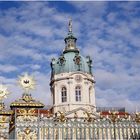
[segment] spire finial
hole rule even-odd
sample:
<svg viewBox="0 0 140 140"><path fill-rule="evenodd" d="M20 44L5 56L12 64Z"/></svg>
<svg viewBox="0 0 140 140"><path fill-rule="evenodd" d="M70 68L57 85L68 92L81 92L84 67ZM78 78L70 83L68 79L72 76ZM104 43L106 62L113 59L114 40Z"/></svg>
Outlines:
<svg viewBox="0 0 140 140"><path fill-rule="evenodd" d="M68 27L70 33L71 31L72 33L72 19L70 17L69 24L69 29Z"/></svg>

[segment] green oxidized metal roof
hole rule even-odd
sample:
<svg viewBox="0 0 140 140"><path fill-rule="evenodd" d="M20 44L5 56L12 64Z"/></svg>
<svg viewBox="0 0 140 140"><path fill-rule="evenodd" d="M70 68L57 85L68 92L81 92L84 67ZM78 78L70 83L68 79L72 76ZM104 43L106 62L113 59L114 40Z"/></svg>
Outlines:
<svg viewBox="0 0 140 140"><path fill-rule="evenodd" d="M70 51L66 53L65 53L58 58L59 59L52 60L52 68L53 74L58 74L68 72L74 72L78 71L85 72L91 74L91 66L90 61L91 61L89 57L84 57L78 53L74 51ZM80 60L77 59L79 58Z"/></svg>

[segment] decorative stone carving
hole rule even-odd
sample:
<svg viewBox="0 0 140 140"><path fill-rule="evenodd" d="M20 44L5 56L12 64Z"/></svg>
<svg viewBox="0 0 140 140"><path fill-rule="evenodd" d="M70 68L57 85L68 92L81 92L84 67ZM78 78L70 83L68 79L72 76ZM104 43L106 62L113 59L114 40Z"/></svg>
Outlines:
<svg viewBox="0 0 140 140"><path fill-rule="evenodd" d="M75 77L75 81L79 83L80 82L82 82L82 76L80 75L76 75Z"/></svg>
<svg viewBox="0 0 140 140"><path fill-rule="evenodd" d="M77 55L76 55L74 59L75 63L75 64L80 65L81 59L81 57Z"/></svg>
<svg viewBox="0 0 140 140"><path fill-rule="evenodd" d="M61 66L64 65L66 60L65 59L63 55L62 54L59 58L59 63Z"/></svg>

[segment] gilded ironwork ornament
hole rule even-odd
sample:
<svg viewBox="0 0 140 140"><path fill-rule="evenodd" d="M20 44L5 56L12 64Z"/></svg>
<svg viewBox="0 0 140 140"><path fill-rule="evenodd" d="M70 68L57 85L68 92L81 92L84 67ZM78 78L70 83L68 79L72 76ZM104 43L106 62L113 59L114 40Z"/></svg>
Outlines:
<svg viewBox="0 0 140 140"><path fill-rule="evenodd" d="M3 123L7 121L8 117L6 116L1 116L0 121L0 123Z"/></svg>
<svg viewBox="0 0 140 140"><path fill-rule="evenodd" d="M0 111L2 111L5 107L4 103L1 102L0 105Z"/></svg>
<svg viewBox="0 0 140 140"><path fill-rule="evenodd" d="M17 112L18 117L17 118L17 122L33 122L37 121L37 119L35 109L31 108L33 109L18 109Z"/></svg>
<svg viewBox="0 0 140 140"><path fill-rule="evenodd" d="M18 112L19 115L24 115L22 116L27 115L31 115L31 116L35 115L35 109L33 108L31 109L19 109Z"/></svg>
<svg viewBox="0 0 140 140"><path fill-rule="evenodd" d="M59 115L60 113L59 120L61 122L65 122L67 119L64 114L63 112L58 111Z"/></svg>
<svg viewBox="0 0 140 140"><path fill-rule="evenodd" d="M114 124L118 119L119 112L115 111L111 112L109 110L109 118Z"/></svg>
<svg viewBox="0 0 140 140"><path fill-rule="evenodd" d="M6 98L9 93L9 90L8 92L7 87L1 84L0 87L0 100L3 100L1 99Z"/></svg>
<svg viewBox="0 0 140 140"><path fill-rule="evenodd" d="M77 119L78 117L77 112L75 112L74 115L74 119Z"/></svg>
<svg viewBox="0 0 140 140"><path fill-rule="evenodd" d="M136 113L135 116L135 121L138 123L140 123L140 112L138 113Z"/></svg>
<svg viewBox="0 0 140 140"><path fill-rule="evenodd" d="M85 118L85 121L90 122L92 121L91 113L92 115L92 113L86 111L86 112L83 113L87 115L87 118Z"/></svg>
<svg viewBox="0 0 140 140"><path fill-rule="evenodd" d="M28 127L24 130L25 134L27 134L28 135L31 131Z"/></svg>
<svg viewBox="0 0 140 140"><path fill-rule="evenodd" d="M20 86L25 90L26 93L30 92L28 91L31 90L35 88L35 81L33 77L28 75L26 72L24 75L19 77L19 82Z"/></svg>
<svg viewBox="0 0 140 140"><path fill-rule="evenodd" d="M0 117L0 129L3 130L1 129L6 129L7 127L7 123L9 119L9 117L5 115L1 116Z"/></svg>
<svg viewBox="0 0 140 140"><path fill-rule="evenodd" d="M26 128L22 131L18 131L17 139L18 138L20 140L26 139L27 140L37 140L37 134L36 130L32 130L28 127Z"/></svg>
<svg viewBox="0 0 140 140"><path fill-rule="evenodd" d="M29 94L23 94L22 98L25 102L29 102L34 100L33 99L31 95Z"/></svg>
<svg viewBox="0 0 140 140"><path fill-rule="evenodd" d="M129 119L129 114L126 114L126 112L123 118L126 120Z"/></svg>

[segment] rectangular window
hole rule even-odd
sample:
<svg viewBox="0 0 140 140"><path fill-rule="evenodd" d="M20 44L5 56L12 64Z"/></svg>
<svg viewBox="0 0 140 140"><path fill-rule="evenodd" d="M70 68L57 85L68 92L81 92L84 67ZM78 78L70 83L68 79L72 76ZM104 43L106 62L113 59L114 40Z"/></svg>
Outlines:
<svg viewBox="0 0 140 140"><path fill-rule="evenodd" d="M67 102L67 90L64 86L61 91L62 96L61 100L62 98L62 102Z"/></svg>
<svg viewBox="0 0 140 140"><path fill-rule="evenodd" d="M67 97L65 96L62 97L62 102L67 102Z"/></svg>
<svg viewBox="0 0 140 140"><path fill-rule="evenodd" d="M76 92L76 101L81 101L81 92Z"/></svg>

